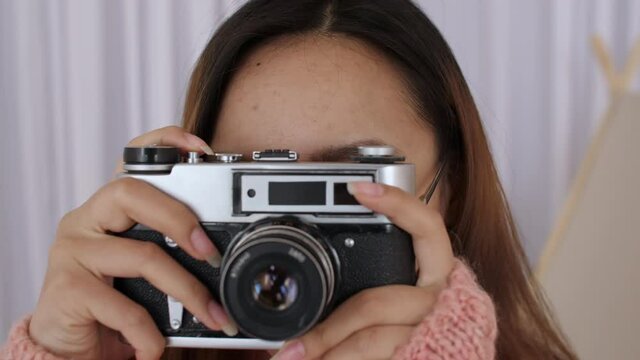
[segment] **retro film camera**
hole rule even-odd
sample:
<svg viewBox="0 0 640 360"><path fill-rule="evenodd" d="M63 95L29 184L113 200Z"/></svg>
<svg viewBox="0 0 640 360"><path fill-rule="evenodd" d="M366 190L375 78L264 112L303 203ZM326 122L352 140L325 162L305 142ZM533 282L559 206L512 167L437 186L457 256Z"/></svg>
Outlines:
<svg viewBox="0 0 640 360"><path fill-rule="evenodd" d="M188 255L170 238L140 224L117 236L155 243L204 284L238 327L241 333L234 337L206 328L176 300L160 291L141 278L114 278L114 287L147 309L170 346L220 348L278 348L282 341L303 334L349 297L363 289L391 284L415 284L416 276L411 237L384 217L360 205L347 191L347 183L353 181L375 182L395 186L413 194L415 190L415 168L387 146L360 146L349 163L298 162L298 153L287 150L254 151L253 161L241 162L241 154L220 153L210 157L188 152L183 158L177 148L160 146L138 148L124 148L124 177L133 177L147 182L187 205L198 217L208 236L223 256L221 267L217 269Z"/></svg>

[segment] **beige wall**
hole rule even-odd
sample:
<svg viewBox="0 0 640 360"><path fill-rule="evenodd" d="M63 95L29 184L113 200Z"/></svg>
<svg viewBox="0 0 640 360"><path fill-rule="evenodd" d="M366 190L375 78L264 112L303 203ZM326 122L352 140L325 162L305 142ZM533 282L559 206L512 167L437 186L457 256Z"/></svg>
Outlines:
<svg viewBox="0 0 640 360"><path fill-rule="evenodd" d="M562 325L582 359L640 359L640 93L623 97L609 112L588 153L565 209L565 213L557 225L541 262L540 277Z"/></svg>

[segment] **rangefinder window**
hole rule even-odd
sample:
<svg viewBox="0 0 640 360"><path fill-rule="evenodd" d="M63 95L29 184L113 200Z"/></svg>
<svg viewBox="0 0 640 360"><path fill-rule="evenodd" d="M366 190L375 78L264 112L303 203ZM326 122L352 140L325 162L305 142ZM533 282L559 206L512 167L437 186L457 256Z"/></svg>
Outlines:
<svg viewBox="0 0 640 360"><path fill-rule="evenodd" d="M334 183L334 205L359 205L358 201L348 192L347 187L347 183Z"/></svg>
<svg viewBox="0 0 640 360"><path fill-rule="evenodd" d="M269 205L326 205L326 182L269 182L269 190L268 199Z"/></svg>

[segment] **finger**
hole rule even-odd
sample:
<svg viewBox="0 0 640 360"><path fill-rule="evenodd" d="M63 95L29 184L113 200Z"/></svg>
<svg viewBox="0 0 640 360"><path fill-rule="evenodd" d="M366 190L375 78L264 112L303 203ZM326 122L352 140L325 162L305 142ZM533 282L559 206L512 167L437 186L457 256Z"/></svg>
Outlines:
<svg viewBox="0 0 640 360"><path fill-rule="evenodd" d="M126 145L129 147L135 147L155 145L164 145L177 147L183 151L193 151L202 152L208 155L214 155L213 151L205 141L195 135L189 133L182 128L177 126L169 126L151 131L135 138ZM116 169L116 173L122 172L122 163L120 162Z"/></svg>
<svg viewBox="0 0 640 360"><path fill-rule="evenodd" d="M170 295L178 300L195 316L208 327L215 330L222 330L231 337L237 334L236 328L230 321L220 305L213 300L207 288L197 279L154 243L137 241L102 234L98 239L83 239L75 242L69 250L74 258L82 265L100 277L106 276L128 278L141 277L166 294Z"/></svg>
<svg viewBox="0 0 640 360"><path fill-rule="evenodd" d="M168 126L166 127L154 130L137 137L130 141L127 146L145 146L154 144L157 145L167 145L177 147L185 151L201 151L209 155L214 155L213 151L205 141L177 126Z"/></svg>
<svg viewBox="0 0 640 360"><path fill-rule="evenodd" d="M143 224L171 238L192 257L209 262L214 267L219 267L221 259L220 254L202 228L196 216L188 207L149 184L133 178L121 178L113 181L101 189L81 207L87 210L83 214L81 221L101 232L111 231L120 232L127 230L136 223Z"/></svg>
<svg viewBox="0 0 640 360"><path fill-rule="evenodd" d="M403 285L391 285L382 287L367 289L353 296L334 310L328 318L316 326L302 337L287 344L282 352L287 351L294 351L302 344L305 354L305 358L314 358L322 356L327 351L362 329L373 326L390 325L403 325L412 326L418 324L431 310L432 306L435 302L435 295L426 289Z"/></svg>
<svg viewBox="0 0 640 360"><path fill-rule="evenodd" d="M324 360L337 360L360 359L366 360L383 359L390 359L398 347L404 345L410 337L414 329L414 326L374 326L358 331L329 351L321 358Z"/></svg>
<svg viewBox="0 0 640 360"><path fill-rule="evenodd" d="M377 213L385 215L395 224L406 231L412 236L414 250L419 269L418 286L442 286L454 265L454 258L450 240L443 219L439 212L426 206L416 197L396 187L370 182L353 182L348 184L348 190L361 204Z"/></svg>
<svg viewBox="0 0 640 360"><path fill-rule="evenodd" d="M162 355L165 345L165 341L148 312L142 307L107 285L94 279L82 282L82 286L71 286L66 288L71 291L70 297L78 304L82 304L85 315L114 330L119 331L135 350L136 359L151 360L156 360Z"/></svg>

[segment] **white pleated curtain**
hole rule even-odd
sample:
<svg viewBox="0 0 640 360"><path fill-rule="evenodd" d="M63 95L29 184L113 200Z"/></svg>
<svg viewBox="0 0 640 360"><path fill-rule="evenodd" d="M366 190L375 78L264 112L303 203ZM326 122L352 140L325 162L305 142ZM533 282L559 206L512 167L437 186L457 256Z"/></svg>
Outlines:
<svg viewBox="0 0 640 360"><path fill-rule="evenodd" d="M54 237L56 225L63 214L87 199L96 189L109 180L123 145L131 138L148 130L178 122L187 81L192 65L215 27L243 1L95 0L0 0L0 297L0 342L4 339L11 322L34 308L46 268L47 249ZM640 35L640 0L530 1L489 0L483 1L419 1L450 43L469 82L484 119L498 165L530 258L535 261L552 225L585 148L607 103L606 85L590 51L589 38L595 33L601 34L617 59L623 59L634 38Z"/></svg>

